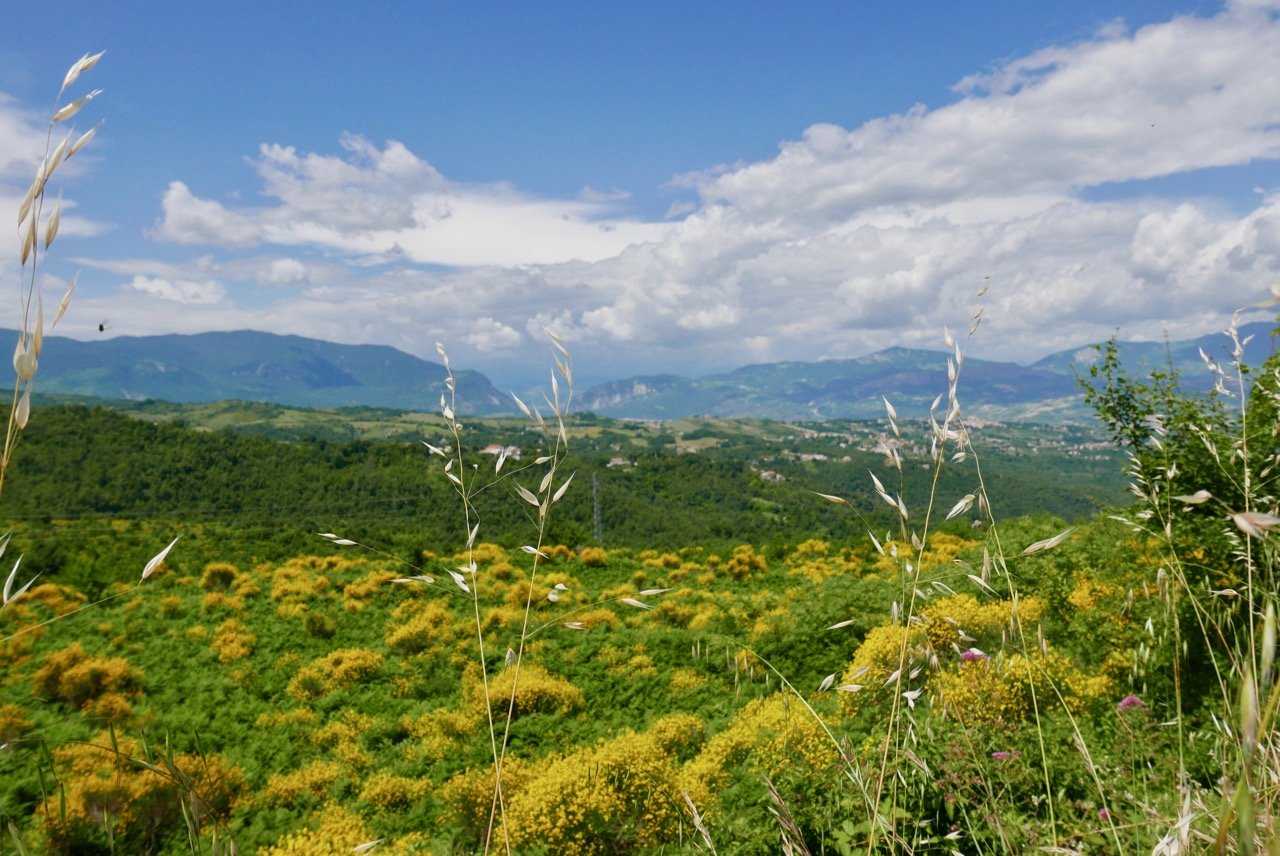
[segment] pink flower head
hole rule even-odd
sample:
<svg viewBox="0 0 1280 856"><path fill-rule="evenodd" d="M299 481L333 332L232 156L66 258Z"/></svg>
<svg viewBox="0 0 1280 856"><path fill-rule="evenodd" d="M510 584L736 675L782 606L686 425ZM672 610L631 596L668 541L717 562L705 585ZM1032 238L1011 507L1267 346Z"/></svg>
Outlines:
<svg viewBox="0 0 1280 856"><path fill-rule="evenodd" d="M973 661L989 659L989 655L975 647L972 647L961 653L961 658L966 661Z"/></svg>
<svg viewBox="0 0 1280 856"><path fill-rule="evenodd" d="M1144 704L1140 698L1134 695L1127 695L1117 703L1116 708L1118 712L1122 712L1130 710L1144 707Z"/></svg>
<svg viewBox="0 0 1280 856"><path fill-rule="evenodd" d="M1021 757L1021 752L1016 750L1011 751L996 751L991 753L991 757L995 760L1000 761L1005 761L1015 759Z"/></svg>
<svg viewBox="0 0 1280 856"><path fill-rule="evenodd" d="M1109 811L1105 807L1098 810L1097 814L1100 821L1106 821L1110 819L1111 815Z"/></svg>

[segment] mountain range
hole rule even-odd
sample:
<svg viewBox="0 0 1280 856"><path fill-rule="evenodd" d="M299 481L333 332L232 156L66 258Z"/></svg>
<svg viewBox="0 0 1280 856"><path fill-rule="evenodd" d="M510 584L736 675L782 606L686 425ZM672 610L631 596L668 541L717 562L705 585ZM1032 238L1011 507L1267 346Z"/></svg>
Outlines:
<svg viewBox="0 0 1280 856"><path fill-rule="evenodd" d="M113 338L92 342L46 337L37 383L38 391L112 399L153 399L187 403L237 399L307 407L370 407L435 411L445 387L445 367L386 346L350 345L251 331ZM635 376L594 386L578 394L573 409L619 418L670 419L696 415L787 420L880 417L884 412L883 396L905 417L925 415L934 399L948 390L946 352L895 347L853 359L749 365L729 372L693 378L676 375ZM1096 347L1084 345L1044 357L1031 365L966 358L960 370L960 397L969 415L1011 421L1074 422L1089 419L1077 379L1097 357ZM1207 388L1213 384L1201 351L1223 364L1230 362L1229 339L1217 333L1190 340L1162 343L1120 342L1117 349L1123 366L1134 375L1160 367L1176 368L1190 388ZM456 371L459 411L476 415L513 414L513 402L478 371ZM1241 327L1240 338L1251 337L1245 349L1245 362L1258 364L1272 352L1271 323L1259 322Z"/></svg>
<svg viewBox="0 0 1280 856"><path fill-rule="evenodd" d="M309 338L248 331L134 337L126 336L88 342L46 336L36 383L40 392L129 400L154 399L186 403L239 399L307 407L346 407L363 406L437 411L441 394L447 394L444 367L387 346L338 344ZM499 392L482 373L459 370L456 374L460 410L479 416L511 411L510 397ZM16 330L3 334L16 341Z"/></svg>

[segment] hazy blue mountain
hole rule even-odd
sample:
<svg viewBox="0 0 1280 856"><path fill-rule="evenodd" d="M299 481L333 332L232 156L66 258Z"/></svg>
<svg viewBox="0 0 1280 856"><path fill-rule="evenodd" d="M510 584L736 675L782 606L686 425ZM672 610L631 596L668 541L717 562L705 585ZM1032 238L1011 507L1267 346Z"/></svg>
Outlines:
<svg viewBox="0 0 1280 856"><path fill-rule="evenodd" d="M671 418L694 415L780 419L876 418L886 413L881 396L887 396L902 416L926 415L934 399L948 391L945 353L903 348L891 348L859 358L813 362L786 362L746 366L732 371L691 380L677 377L636 378L590 388L578 400L578 408L616 417ZM961 397L970 411L1025 409L1039 413L1047 402L1078 398L1074 378L1060 373L1006 363L968 359L963 364Z"/></svg>
<svg viewBox="0 0 1280 856"><path fill-rule="evenodd" d="M47 337L37 379L39 391L124 399L156 399L180 402L199 402L236 399L311 407L377 406L421 410L437 409L446 374L443 367L387 346L345 345L306 338L249 331L134 337L124 336L89 342ZM502 395L480 372L457 371L460 410L478 415L513 412L509 397ZM8 342L16 340L17 331L5 331Z"/></svg>
<svg viewBox="0 0 1280 856"><path fill-rule="evenodd" d="M120 399L153 399L187 403L237 399L307 407L369 406L428 411L437 409L446 374L442 366L385 346L343 345L295 336L240 332L113 338L90 342L50 338L41 358L38 391ZM855 359L759 364L694 379L675 375L636 376L593 386L575 398L575 409L619 418L672 419L694 415L775 419L878 418L884 414L883 395L905 417L922 416L947 389L947 354L939 351L891 348ZM1084 345L1047 356L1029 366L968 358L961 371L960 397L968 414L1007 421L1075 422L1090 419L1076 381L1096 357L1096 348ZM1230 360L1229 341L1219 333L1190 340L1165 343L1118 343L1122 362L1135 375L1172 364L1192 388L1207 388L1213 383L1200 355L1201 349L1224 365ZM483 415L515 412L511 402L480 373L460 370L458 401L463 412ZM1242 326L1241 338L1253 336L1245 351L1246 362L1258 365L1272 350L1270 322Z"/></svg>
<svg viewBox="0 0 1280 856"><path fill-rule="evenodd" d="M1148 372L1154 369L1174 368L1190 388L1207 388L1213 386L1213 378L1202 357L1202 352L1224 367L1231 362L1233 345L1230 338L1220 332L1188 340L1165 342L1117 342L1121 363L1132 373ZM1274 322L1254 322L1240 326L1237 335L1240 340L1245 341L1244 362L1257 366L1270 355L1273 349L1272 331L1275 327ZM1086 372L1098 353L1092 345L1048 355L1030 367L1068 375Z"/></svg>
<svg viewBox="0 0 1280 856"><path fill-rule="evenodd" d="M747 366L730 372L691 379L671 375L630 378L590 388L578 398L578 408L614 417L675 418L693 415L782 419L873 418L884 415L883 395L902 416L925 416L936 397L947 392L946 352L891 347L860 358L814 362L786 362ZM1099 352L1091 344L1050 355L1029 366L968 358L963 363L959 393L968 414L1009 421L1083 421L1093 416L1083 402L1076 376L1085 374ZM1201 350L1223 365L1230 362L1230 340L1218 332L1190 340L1165 343L1118 342L1122 364L1135 375L1172 365L1191 388L1209 388L1214 382L1201 357ZM1271 322L1245 324L1238 333L1241 339L1252 337L1245 347L1244 361L1257 365L1272 352Z"/></svg>

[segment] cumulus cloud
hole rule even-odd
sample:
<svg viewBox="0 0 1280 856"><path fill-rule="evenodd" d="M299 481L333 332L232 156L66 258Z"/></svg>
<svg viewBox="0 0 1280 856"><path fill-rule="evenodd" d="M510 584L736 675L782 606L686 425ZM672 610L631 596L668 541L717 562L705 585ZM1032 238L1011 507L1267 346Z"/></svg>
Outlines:
<svg viewBox="0 0 1280 856"><path fill-rule="evenodd" d="M182 244L212 245L230 248L250 247L261 239L261 230L250 218L229 209L217 202L196 197L182 181L171 181L162 199L163 215L154 232L156 238Z"/></svg>
<svg viewBox="0 0 1280 856"><path fill-rule="evenodd" d="M158 238L179 243L207 243L227 247L245 247L260 244L315 247L369 260L457 266L551 264L574 260L594 261L615 255L628 246L661 237L661 226L613 216L612 206L627 195L621 191L584 191L580 200L534 198L501 184L461 185L447 182L436 169L394 140L381 149L362 137L346 134L340 142L346 156L301 154L291 146L263 145L255 162L264 195L275 200L275 205L234 210L216 201L196 197L180 180L172 183L164 196L162 217L154 233Z"/></svg>
<svg viewBox="0 0 1280 856"><path fill-rule="evenodd" d="M198 305L219 303L225 295L225 290L221 284L213 280L169 279L139 275L133 278L126 288L173 303Z"/></svg>
<svg viewBox="0 0 1280 856"><path fill-rule="evenodd" d="M473 323L473 329L463 335L462 340L480 351L487 352L508 349L521 343L523 338L519 332L504 324L489 317L482 317Z"/></svg>
<svg viewBox="0 0 1280 856"><path fill-rule="evenodd" d="M45 145L46 125L37 114L22 107L17 101L7 94L0 92L0 185L11 191L18 191L19 199L31 182Z"/></svg>
<svg viewBox="0 0 1280 856"><path fill-rule="evenodd" d="M290 258L279 258L272 260L257 272L258 281L265 284L284 286L302 285L310 281L310 272L307 266L296 259Z"/></svg>

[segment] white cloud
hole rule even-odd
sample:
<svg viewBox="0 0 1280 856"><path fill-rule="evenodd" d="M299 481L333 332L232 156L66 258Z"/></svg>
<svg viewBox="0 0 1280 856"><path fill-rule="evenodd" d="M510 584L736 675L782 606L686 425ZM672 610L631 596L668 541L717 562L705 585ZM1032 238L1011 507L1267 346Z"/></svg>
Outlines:
<svg viewBox="0 0 1280 856"><path fill-rule="evenodd" d="M163 218L157 223L154 233L158 239L183 244L213 245L230 248L251 247L261 239L261 230L250 218L230 210L216 201L201 199L192 194L187 185L180 181L172 181L165 192L162 202Z"/></svg>
<svg viewBox="0 0 1280 856"><path fill-rule="evenodd" d="M584 191L580 200L543 199L526 195L500 184L462 185L449 183L429 164L398 142L390 141L381 149L359 136L346 135L340 140L347 157L298 153L292 146L262 145L256 164L265 195L278 201L273 207L236 209L194 196L183 182L173 181L166 194L156 236L167 241L237 247L265 244L315 247L373 260L457 266L551 264L575 260L593 261L611 257L631 245L661 237L662 226L612 216L611 206L626 195L621 191Z"/></svg>
<svg viewBox="0 0 1280 856"><path fill-rule="evenodd" d="M285 286L290 286L306 284L310 281L310 272L307 266L298 260L291 258L280 258L272 260L263 268L258 271L257 275L258 281L267 284Z"/></svg>
<svg viewBox="0 0 1280 856"><path fill-rule="evenodd" d="M217 281L207 280L174 280L138 275L125 288L175 303L201 305L219 303L225 295L225 290Z"/></svg>
<svg viewBox="0 0 1280 856"><path fill-rule="evenodd" d="M17 192L16 203L26 191L32 180L45 148L46 128L36 113L24 108L9 95L0 91L0 185Z"/></svg>
<svg viewBox="0 0 1280 856"><path fill-rule="evenodd" d="M521 343L523 338L519 332L504 324L489 317L483 317L474 322L472 331L463 335L462 340L480 351L487 352L509 349Z"/></svg>

